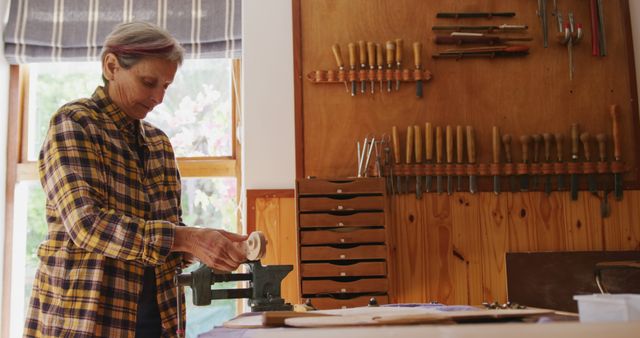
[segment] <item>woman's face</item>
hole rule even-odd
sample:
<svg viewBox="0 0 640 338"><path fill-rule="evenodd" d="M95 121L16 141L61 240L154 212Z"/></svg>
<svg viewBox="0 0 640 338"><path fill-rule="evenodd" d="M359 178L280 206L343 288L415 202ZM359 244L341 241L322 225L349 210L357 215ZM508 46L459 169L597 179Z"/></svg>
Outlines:
<svg viewBox="0 0 640 338"><path fill-rule="evenodd" d="M108 89L108 93L110 97L118 107L124 111L129 117L139 120L144 119L149 112L157 105L163 101L164 95L166 90L173 80L178 66L177 63L164 59L150 57L144 58L128 69L122 68L113 54L111 59L108 55L105 60L105 64L107 68L105 74L109 80Z"/></svg>

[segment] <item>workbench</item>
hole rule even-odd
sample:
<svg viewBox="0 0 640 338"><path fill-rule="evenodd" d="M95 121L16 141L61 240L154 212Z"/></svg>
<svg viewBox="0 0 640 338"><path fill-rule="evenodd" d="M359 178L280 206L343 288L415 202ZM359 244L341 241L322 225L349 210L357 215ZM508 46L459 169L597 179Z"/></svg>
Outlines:
<svg viewBox="0 0 640 338"><path fill-rule="evenodd" d="M600 338L604 337L611 338L637 338L640 331L640 322L622 323L598 323L558 322L556 323L540 323L536 324L528 323L476 324L382 326L329 328L308 329L292 328L238 329L229 329L217 328L198 337L203 338L217 337L226 338L276 338L299 337L311 338L344 337L357 338L400 337L459 338L472 337L477 338L513 337L524 338L556 337L571 338Z"/></svg>

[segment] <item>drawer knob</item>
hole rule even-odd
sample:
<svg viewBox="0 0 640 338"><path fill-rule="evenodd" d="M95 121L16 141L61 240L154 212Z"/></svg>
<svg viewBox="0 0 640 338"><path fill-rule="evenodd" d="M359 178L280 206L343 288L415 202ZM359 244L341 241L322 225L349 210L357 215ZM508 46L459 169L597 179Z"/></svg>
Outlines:
<svg viewBox="0 0 640 338"><path fill-rule="evenodd" d="M345 208L341 205L338 205L337 208L338 210L342 210Z"/></svg>
<svg viewBox="0 0 640 338"><path fill-rule="evenodd" d="M340 272L340 276L346 276L347 275L346 272Z"/></svg>
<svg viewBox="0 0 640 338"><path fill-rule="evenodd" d="M344 223L343 222L339 222L337 225L340 227L343 227L344 225Z"/></svg>
<svg viewBox="0 0 640 338"><path fill-rule="evenodd" d="M340 257L340 259L345 259L346 257L346 255L345 254L341 254Z"/></svg>
<svg viewBox="0 0 640 338"><path fill-rule="evenodd" d="M337 193L341 193L344 191L341 189L337 189L336 191Z"/></svg>
<svg viewBox="0 0 640 338"><path fill-rule="evenodd" d="M340 242L343 243L345 243L345 239L344 238L340 238Z"/></svg>

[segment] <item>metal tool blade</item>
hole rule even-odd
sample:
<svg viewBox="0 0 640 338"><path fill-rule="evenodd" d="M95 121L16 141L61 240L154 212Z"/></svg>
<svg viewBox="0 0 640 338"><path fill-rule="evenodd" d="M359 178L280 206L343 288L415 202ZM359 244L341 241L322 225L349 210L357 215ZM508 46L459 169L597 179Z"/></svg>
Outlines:
<svg viewBox="0 0 640 338"><path fill-rule="evenodd" d="M474 175L470 175L469 178L469 183L470 185L469 190L471 194L475 194L477 191L477 187L476 176Z"/></svg>
<svg viewBox="0 0 640 338"><path fill-rule="evenodd" d="M546 195L550 195L552 190L552 185L551 178L550 174L545 176L544 191Z"/></svg>
<svg viewBox="0 0 640 338"><path fill-rule="evenodd" d="M622 174L618 173L617 173L615 174L614 175L614 193L616 200L621 200L623 196L623 189Z"/></svg>
<svg viewBox="0 0 640 338"><path fill-rule="evenodd" d="M529 189L529 176L525 174L526 175L520 175L520 191L523 192L527 192Z"/></svg>
<svg viewBox="0 0 640 338"><path fill-rule="evenodd" d="M495 194L498 195L499 195L500 191L500 177L496 175L497 176L493 176L493 189Z"/></svg>
<svg viewBox="0 0 640 338"><path fill-rule="evenodd" d="M450 176L447 176L447 194L450 195L452 194L453 190L453 183L452 176L448 175Z"/></svg>
<svg viewBox="0 0 640 338"><path fill-rule="evenodd" d="M578 200L578 175L576 174L571 174L570 177L570 186L571 200L575 201Z"/></svg>
<svg viewBox="0 0 640 338"><path fill-rule="evenodd" d="M436 179L436 190L438 194L441 194L443 191L442 180L442 176L437 176Z"/></svg>
<svg viewBox="0 0 640 338"><path fill-rule="evenodd" d="M431 192L432 182L432 176L428 175L427 175L425 180L425 184L426 192Z"/></svg>

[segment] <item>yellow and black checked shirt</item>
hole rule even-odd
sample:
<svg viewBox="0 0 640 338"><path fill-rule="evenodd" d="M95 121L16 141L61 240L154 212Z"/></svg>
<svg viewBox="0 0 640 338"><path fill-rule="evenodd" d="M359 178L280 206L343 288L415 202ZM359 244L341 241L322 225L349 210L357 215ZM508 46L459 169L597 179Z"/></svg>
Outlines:
<svg viewBox="0 0 640 338"><path fill-rule="evenodd" d="M107 96L103 87L98 87L91 98L78 100L62 106L53 116L39 158L40 179L46 195L46 218L48 225L48 235L37 251L40 261L33 288L25 326L25 336L76 337L80 336L133 337L135 332L137 304L142 285L145 266L155 266L158 305L161 316L164 337L176 336L177 325L177 308L173 276L181 256L170 252L173 242L175 228L181 221L180 196L180 180L172 147L168 138L163 132L148 123L130 119ZM135 142L138 137L145 153L144 170L140 170L137 152L128 145Z"/></svg>

